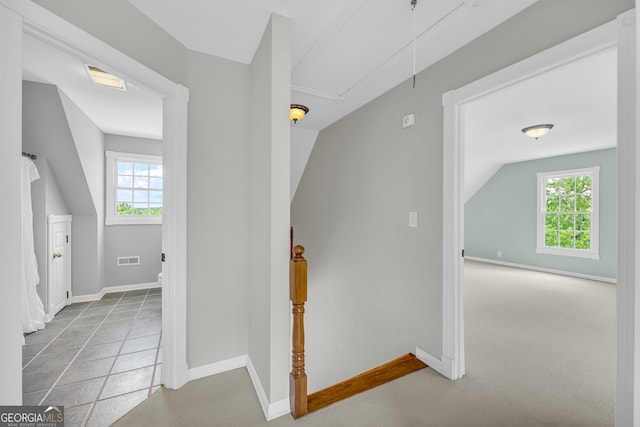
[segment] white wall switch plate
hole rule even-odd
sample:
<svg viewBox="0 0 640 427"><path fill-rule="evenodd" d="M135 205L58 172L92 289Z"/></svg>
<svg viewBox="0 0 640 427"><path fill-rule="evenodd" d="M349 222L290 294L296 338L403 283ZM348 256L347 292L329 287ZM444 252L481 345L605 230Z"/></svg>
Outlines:
<svg viewBox="0 0 640 427"><path fill-rule="evenodd" d="M416 211L409 211L409 227L416 228L417 228L418 224L418 212Z"/></svg>

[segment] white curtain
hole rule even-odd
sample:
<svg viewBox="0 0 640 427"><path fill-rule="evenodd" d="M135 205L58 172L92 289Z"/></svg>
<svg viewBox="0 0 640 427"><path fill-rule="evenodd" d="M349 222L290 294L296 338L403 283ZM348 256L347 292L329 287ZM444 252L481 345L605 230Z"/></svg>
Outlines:
<svg viewBox="0 0 640 427"><path fill-rule="evenodd" d="M38 266L35 254L33 228L33 218L31 192L31 183L40 178L36 167L34 163L30 158L22 157L22 175L21 180L22 202L22 288L22 315L23 333L33 332L40 329L43 329L45 325L44 320L45 316L43 304L37 293L36 287L39 282Z"/></svg>

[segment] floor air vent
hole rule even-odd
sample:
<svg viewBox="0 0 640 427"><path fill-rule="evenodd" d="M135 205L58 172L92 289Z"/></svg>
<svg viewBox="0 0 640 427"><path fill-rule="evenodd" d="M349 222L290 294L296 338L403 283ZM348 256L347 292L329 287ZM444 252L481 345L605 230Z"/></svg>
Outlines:
<svg viewBox="0 0 640 427"><path fill-rule="evenodd" d="M140 263L140 257L138 256L132 256L130 257L118 257L117 260L117 266L126 266L139 265Z"/></svg>

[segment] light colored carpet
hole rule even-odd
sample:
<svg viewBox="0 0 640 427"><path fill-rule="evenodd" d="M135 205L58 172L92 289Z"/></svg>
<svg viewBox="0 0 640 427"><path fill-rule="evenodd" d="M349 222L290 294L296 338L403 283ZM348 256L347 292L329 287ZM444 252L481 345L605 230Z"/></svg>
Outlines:
<svg viewBox="0 0 640 427"><path fill-rule="evenodd" d="M115 426L290 426L370 427L375 426L440 426L444 427L487 426L550 426L601 427L614 425L615 335L615 285L466 261L465 272L467 374L462 380L451 382L430 369L425 369L296 420L287 415L266 423L247 372L241 369L191 382L178 391L162 389L117 422Z"/></svg>

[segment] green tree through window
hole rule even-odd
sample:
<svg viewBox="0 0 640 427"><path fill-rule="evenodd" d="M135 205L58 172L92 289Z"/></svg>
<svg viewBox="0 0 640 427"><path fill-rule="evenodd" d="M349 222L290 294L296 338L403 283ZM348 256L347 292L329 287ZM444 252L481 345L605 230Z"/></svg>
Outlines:
<svg viewBox="0 0 640 427"><path fill-rule="evenodd" d="M590 176L582 175L562 178L549 178L546 183L545 240L545 246L552 247L583 249L590 249L590 224L592 197L592 180Z"/></svg>
<svg viewBox="0 0 640 427"><path fill-rule="evenodd" d="M161 157L152 155L106 151L106 183L107 191L105 203L105 225L124 224L161 224L163 211L163 169Z"/></svg>

